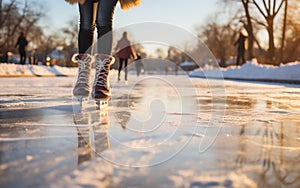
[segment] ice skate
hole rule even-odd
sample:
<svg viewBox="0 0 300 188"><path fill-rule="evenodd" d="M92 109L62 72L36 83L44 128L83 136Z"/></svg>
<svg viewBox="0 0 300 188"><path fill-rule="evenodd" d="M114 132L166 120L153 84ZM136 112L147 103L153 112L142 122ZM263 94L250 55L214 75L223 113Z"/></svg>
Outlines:
<svg viewBox="0 0 300 188"><path fill-rule="evenodd" d="M72 61L76 63L78 63L78 71L77 80L75 85L73 89L73 95L81 102L83 102L88 99L88 97L90 93L90 85L89 87L90 80L91 64L93 60L93 57L87 54L74 54L72 58Z"/></svg>
<svg viewBox="0 0 300 188"><path fill-rule="evenodd" d="M109 82L109 76L110 66L115 62L114 58L108 55L102 54L96 54L95 57L96 71L95 76L92 93L92 97L95 99L97 104L100 109L107 106L108 104L108 100L109 100L111 96L111 92Z"/></svg>

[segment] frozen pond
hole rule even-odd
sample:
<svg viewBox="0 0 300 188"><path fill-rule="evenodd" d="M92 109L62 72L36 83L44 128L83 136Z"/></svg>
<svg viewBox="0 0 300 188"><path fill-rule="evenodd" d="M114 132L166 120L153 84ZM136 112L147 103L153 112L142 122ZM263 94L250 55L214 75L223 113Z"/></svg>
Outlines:
<svg viewBox="0 0 300 188"><path fill-rule="evenodd" d="M186 76L159 76L153 75L138 77L131 75L129 83L112 81L113 97L107 108L99 111L95 110L93 100L80 106L78 102L72 98L71 92L74 78L65 77L49 78L0 78L0 129L0 168L0 187L72 187L76 186L115 187L300 187L300 86L294 85L208 80L195 78L191 79Z"/></svg>

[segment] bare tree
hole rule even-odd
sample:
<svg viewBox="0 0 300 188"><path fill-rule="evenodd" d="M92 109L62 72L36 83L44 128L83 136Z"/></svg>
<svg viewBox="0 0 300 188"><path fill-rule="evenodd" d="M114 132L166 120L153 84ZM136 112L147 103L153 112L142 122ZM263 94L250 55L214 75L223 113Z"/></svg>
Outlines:
<svg viewBox="0 0 300 188"><path fill-rule="evenodd" d="M299 36L299 19L300 13L299 11L300 7L299 0L233 0L221 0L227 7L222 9L232 13L236 11L235 16L230 20L234 30L238 28L236 21L242 23L248 34L248 46L247 53L249 59L253 57L255 52L255 56L260 59L260 62L275 64L288 61L294 61L299 59L296 54L300 54L298 50L300 43L298 40ZM257 38L257 32L262 29L266 29L268 36L268 42L267 51L264 50L260 44L263 39L261 38ZM243 5L243 11L236 9L238 4ZM278 41L278 53L276 53L275 41ZM228 9L228 5L235 8L233 11ZM282 19L277 19L278 17L282 15ZM254 47L256 43L259 50ZM220 21L216 23L220 25Z"/></svg>
<svg viewBox="0 0 300 188"><path fill-rule="evenodd" d="M73 66L73 62L71 62L71 59L74 53L76 53L77 49L78 27L78 23L73 21L77 19L70 19L72 20L68 21L67 26L61 29L61 31L59 35L57 35L57 39L61 41L65 41L59 45L62 45L64 49L63 51L67 61L67 66Z"/></svg>
<svg viewBox="0 0 300 188"><path fill-rule="evenodd" d="M2 22L2 17L3 19L2 10L2 0L0 0L0 25ZM1 24L0 26L1 28Z"/></svg>
<svg viewBox="0 0 300 188"><path fill-rule="evenodd" d="M283 56L285 44L285 40L286 28L287 17L288 7L288 0L284 0L285 4L283 19L283 24L282 35L281 42L280 57L280 62L283 62Z"/></svg>
<svg viewBox="0 0 300 188"><path fill-rule="evenodd" d="M243 21L244 26L247 31L248 35L248 46L247 50L248 54L248 59L252 59L254 57L253 52L253 50L255 38L253 30L252 19L250 12L249 7L250 0L241 0L242 3L244 8L246 20L248 21L244 22Z"/></svg>
<svg viewBox="0 0 300 188"><path fill-rule="evenodd" d="M287 34L285 38L285 43L283 51L283 61L285 62L289 62L293 61L300 60L300 34L299 36L300 30L300 19L299 21L300 14L299 9L300 11L300 5L298 1L299 0L289 0L288 6L288 10L286 20L286 32Z"/></svg>
<svg viewBox="0 0 300 188"><path fill-rule="evenodd" d="M231 21L230 19L227 23L221 24L220 24L217 17L221 15L217 13L216 14L211 20L209 20L207 24L203 26L199 34L199 38L203 40L203 41L212 52L216 58L220 59L220 65L222 66L226 66L226 60L235 55L236 51L234 46L233 45L234 37L236 32L231 26Z"/></svg>
<svg viewBox="0 0 300 188"><path fill-rule="evenodd" d="M165 53L163 49L161 48L157 48L155 51L155 53L157 57L157 58L161 59L165 57Z"/></svg>
<svg viewBox="0 0 300 188"><path fill-rule="evenodd" d="M16 17L19 16L19 13L17 12L16 1L14 0L9 3L10 4L5 4L2 9L1 12L0 28L1 26L0 35L1 35L0 42L0 49L4 51L10 50L9 49L10 43L12 43L10 39L11 33L11 24L16 20L12 20L12 16Z"/></svg>
<svg viewBox="0 0 300 188"><path fill-rule="evenodd" d="M247 49L248 59L252 59L254 56L253 51L255 39L255 37L253 29L254 29L253 27L252 18L250 6L251 4L250 0L236 0L236 1L241 3L243 7L244 13L241 17L238 17L239 21L240 22L242 23L248 34L248 44ZM235 3L234 1L230 0L224 0L222 1L228 4L231 3Z"/></svg>
<svg viewBox="0 0 300 188"><path fill-rule="evenodd" d="M260 14L261 14L265 21L263 22L257 20L257 22L265 27L268 33L269 39L269 45L268 49L267 58L270 63L274 63L275 60L276 62L275 56L274 29L274 22L275 18L278 14L282 7L285 1L286 0L280 0L280 2L275 1L277 0L270 1L272 0L260 0L260 4L258 1L259 0L252 0L252 2L257 9Z"/></svg>
<svg viewBox="0 0 300 188"><path fill-rule="evenodd" d="M181 62L182 61L181 56L181 52L176 48L171 46L170 48L169 46L167 58L170 62L177 64L175 65L179 65Z"/></svg>
<svg viewBox="0 0 300 188"><path fill-rule="evenodd" d="M145 52L144 46L142 44L138 43L134 43L133 46L135 52L141 56L141 57L146 58L147 54Z"/></svg>
<svg viewBox="0 0 300 188"><path fill-rule="evenodd" d="M0 49L4 51L12 51L16 40L18 36L20 31L26 31L27 34L33 32L34 29L40 30L39 26L37 25L38 21L42 18L43 14L42 9L34 9L37 5L30 2L26 1L21 9L17 0L13 0L8 3L3 5L1 0L1 8L0 15L1 13L0 24L1 29L0 33L1 37L0 42Z"/></svg>
<svg viewBox="0 0 300 188"><path fill-rule="evenodd" d="M70 19L72 20L68 21L67 26L63 28L62 29L62 33L65 35L64 40L65 43L70 45L75 46L77 42L78 30L78 24L73 21L76 19Z"/></svg>

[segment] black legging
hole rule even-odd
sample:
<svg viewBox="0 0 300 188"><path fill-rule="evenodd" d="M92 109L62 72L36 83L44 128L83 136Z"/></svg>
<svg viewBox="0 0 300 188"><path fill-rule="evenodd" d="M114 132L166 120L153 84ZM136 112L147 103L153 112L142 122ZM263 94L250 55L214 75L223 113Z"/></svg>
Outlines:
<svg viewBox="0 0 300 188"><path fill-rule="evenodd" d="M124 68L125 76L125 80L127 80L127 69L128 59L120 58L119 61L118 77L119 80L120 78L120 73L122 69L123 65L123 60L124 62Z"/></svg>
<svg viewBox="0 0 300 188"><path fill-rule="evenodd" d="M238 54L236 60L236 66L240 65L244 64L245 62L245 55L244 51L238 51ZM240 58L242 61L242 63L240 64Z"/></svg>
<svg viewBox="0 0 300 188"><path fill-rule="evenodd" d="M19 47L20 60L20 64L24 65L26 62L26 53L24 49L20 48Z"/></svg>
<svg viewBox="0 0 300 188"><path fill-rule="evenodd" d="M94 0L86 0L84 4L79 4L80 22L78 42L79 53L91 53L92 49L95 26L97 27L97 38L98 38L96 47L97 47L96 53L111 54L112 42L113 38L112 31L112 23L114 11L116 4L118 0L97 0L98 3L97 8L96 25L93 21Z"/></svg>

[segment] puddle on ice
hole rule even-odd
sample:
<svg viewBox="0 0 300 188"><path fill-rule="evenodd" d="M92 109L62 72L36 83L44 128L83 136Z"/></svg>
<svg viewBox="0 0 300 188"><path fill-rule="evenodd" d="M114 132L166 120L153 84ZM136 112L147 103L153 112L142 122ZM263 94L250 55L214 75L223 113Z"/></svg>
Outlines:
<svg viewBox="0 0 300 188"><path fill-rule="evenodd" d="M72 83L72 79L65 80L63 85L57 84L62 78L38 78L40 88L49 82L51 89L58 91L53 94L35 89L21 88L22 84L13 85L15 81L11 81L7 90L0 90L0 96L6 98L8 104L12 99L4 95L18 88L29 95L18 95L25 105L16 107L0 108L0 131L1 187L18 187L43 186L61 187L86 186L119 187L244 187L300 187L300 181L300 106L295 95L289 96L289 92L300 93L300 88L278 85L225 81L216 81L210 86L206 80L198 79L189 79L184 76L154 76L140 80L130 79L129 85L114 83L113 97L108 108L100 111L90 110L74 105L81 110L73 112L74 104L70 96L65 95L72 88L64 86ZM49 97L46 103L35 100L44 93ZM35 87L31 79L24 79L24 86ZM220 87L224 84L226 94L219 88L215 90L211 87Z"/></svg>

